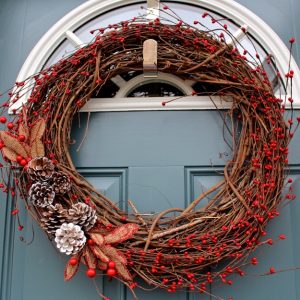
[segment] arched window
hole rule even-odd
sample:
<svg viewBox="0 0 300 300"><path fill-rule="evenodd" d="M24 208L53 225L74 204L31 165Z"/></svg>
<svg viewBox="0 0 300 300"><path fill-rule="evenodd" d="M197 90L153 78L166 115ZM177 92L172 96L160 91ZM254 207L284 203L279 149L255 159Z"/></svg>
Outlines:
<svg viewBox="0 0 300 300"><path fill-rule="evenodd" d="M143 1L115 0L108 0L102 1L92 0L86 2L69 13L53 26L41 39L31 52L19 73L17 81L21 81L45 67L51 65L63 57L71 53L77 48L89 43L92 38L90 31L94 29L103 27L146 13L147 2ZM237 38L240 44L237 48L242 47L246 48L252 57L259 56L263 66L270 54L276 63L276 68L265 65L271 79L275 79L278 70L283 76L288 71L289 59L289 50L274 31L261 19L246 8L233 1L186 0L183 5L182 1L174 0L163 3L169 6L186 22L192 24L194 20L200 19L204 26L216 31L218 24L211 23L211 19L201 19L202 12L208 11L217 19L221 20L221 24L226 24L228 28ZM110 93L103 93L99 95L95 95L82 110L89 111L112 111L145 110L176 109L216 109L211 101L202 97L185 97L184 101L178 100L165 107L161 106L162 99L160 97L176 95L180 90L184 95L189 95L195 87L196 83L190 80L184 81L171 75L159 74L157 78L145 80L141 74L136 72L132 72L124 76L117 76L112 79L109 86ZM293 91L295 100L294 107L300 107L300 73L296 63L292 58L291 67L295 72ZM150 96L146 91L153 82L160 82L162 91L154 97L145 99L145 96ZM252 43L244 36L242 30L244 26L252 39ZM277 80L273 80L275 93L279 85ZM226 103L219 103L220 107L226 107ZM155 5L160 2L148 0ZM230 42L230 35L224 37ZM141 92L141 84L146 90ZM17 108L12 105L11 110ZM26 102L26 97L22 100ZM102 98L100 102L97 98Z"/></svg>

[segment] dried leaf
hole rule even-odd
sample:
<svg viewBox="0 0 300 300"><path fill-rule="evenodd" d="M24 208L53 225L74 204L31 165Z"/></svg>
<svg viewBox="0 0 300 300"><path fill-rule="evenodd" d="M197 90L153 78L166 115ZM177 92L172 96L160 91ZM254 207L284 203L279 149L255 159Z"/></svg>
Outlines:
<svg viewBox="0 0 300 300"><path fill-rule="evenodd" d="M39 140L34 140L31 146L31 150L30 152L31 158L33 158L40 157L45 155L45 151L43 142L42 141L38 139Z"/></svg>
<svg viewBox="0 0 300 300"><path fill-rule="evenodd" d="M91 250L90 251L89 247L85 247L84 253L83 255L85 260L88 267L91 268L96 269L96 263L97 261L95 256Z"/></svg>
<svg viewBox="0 0 300 300"><path fill-rule="evenodd" d="M113 247L109 245L105 245L101 247L102 252L111 259L108 259L115 262L119 262L126 265L127 263L126 257L119 251Z"/></svg>
<svg viewBox="0 0 300 300"><path fill-rule="evenodd" d="M12 150L23 157L27 157L27 153L23 145L19 142L17 138L13 136L9 133L5 131L0 131L0 137L6 147Z"/></svg>
<svg viewBox="0 0 300 300"><path fill-rule="evenodd" d="M41 139L44 133L46 127L46 123L44 119L40 119L36 121L32 128L30 132L30 144L32 144L34 140L36 140Z"/></svg>
<svg viewBox="0 0 300 300"><path fill-rule="evenodd" d="M69 260L65 268L64 273L64 280L67 281L71 280L76 274L78 270L80 261L80 254L76 254L75 256L72 256L77 259L77 264L73 266L73 265L70 264L70 262Z"/></svg>
<svg viewBox="0 0 300 300"><path fill-rule="evenodd" d="M18 130L19 134L20 135L24 135L26 139L26 141L29 137L29 130L27 126L25 126L22 122L19 126Z"/></svg>
<svg viewBox="0 0 300 300"><path fill-rule="evenodd" d="M98 268L101 270L107 270L108 266L108 264L103 262L100 260L98 260L97 264L98 262Z"/></svg>
<svg viewBox="0 0 300 300"><path fill-rule="evenodd" d="M133 279L130 273L124 264L120 263L121 262L116 262L116 264L115 268L117 272L117 275L124 279L124 280L128 282L132 282L133 280Z"/></svg>
<svg viewBox="0 0 300 300"><path fill-rule="evenodd" d="M102 246L104 243L104 238L102 234L98 233L90 233L90 236L93 241L99 246Z"/></svg>
<svg viewBox="0 0 300 300"><path fill-rule="evenodd" d="M4 156L11 161L15 161L13 162L17 161L17 153L10 149L6 147L3 147L2 150L3 156Z"/></svg>
<svg viewBox="0 0 300 300"><path fill-rule="evenodd" d="M105 236L105 243L110 244L119 243L124 241L130 238L131 237L138 231L139 227L137 224L129 223L118 227L112 232L109 234Z"/></svg>
<svg viewBox="0 0 300 300"><path fill-rule="evenodd" d="M28 128L27 124L28 126L27 119L27 109L25 104L22 104L22 113L23 121L24 125Z"/></svg>
<svg viewBox="0 0 300 300"><path fill-rule="evenodd" d="M31 147L28 145L24 143L22 144L27 153L28 157L30 157L31 153Z"/></svg>
<svg viewBox="0 0 300 300"><path fill-rule="evenodd" d="M100 259L102 262L107 263L111 260L103 253L102 248L101 248L96 245L95 245L91 247L91 249L96 257Z"/></svg>

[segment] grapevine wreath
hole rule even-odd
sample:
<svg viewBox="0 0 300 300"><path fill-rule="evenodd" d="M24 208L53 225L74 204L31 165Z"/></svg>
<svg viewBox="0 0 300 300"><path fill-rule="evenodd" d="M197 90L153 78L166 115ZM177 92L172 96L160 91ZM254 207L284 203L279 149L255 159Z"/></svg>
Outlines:
<svg viewBox="0 0 300 300"><path fill-rule="evenodd" d="M16 204L12 214L18 217L18 199L24 199L28 211L60 251L70 256L65 271L65 280L70 280L76 273L81 262L85 266L87 276L92 277L101 274L119 279L131 289L137 286L136 278L141 277L147 284L173 292L187 288L207 294L207 285L217 280L229 285L233 283L229 277L233 272L244 276L243 266L257 263L256 258L249 259L249 254L260 245L273 242L264 237L267 223L279 214L277 209L282 201L281 194L285 181L284 169L287 165L288 145L294 131L292 120L284 121L285 107L283 101L291 99L279 99L274 95L272 85L258 55L252 57L230 33L224 20L216 20L206 12L202 17L219 24L219 29L210 31L197 20L192 27L179 19L167 22L157 19L148 23L141 17L92 31L94 38L91 43L46 69L22 82L17 82L9 94L10 99L3 104L1 121L8 128L0 132L2 156L10 168L1 168L6 182L2 185L3 191L11 195ZM191 79L198 82L204 87L202 91L194 91L198 95L218 95L232 104L228 111L219 114L231 120L230 125L224 121L224 125L231 134L232 159L224 166L224 179L199 196L186 208L171 208L151 217L142 216L132 202L132 214L123 211L109 199L100 193L77 172L69 152L71 125L74 116L92 95L100 91L113 76L143 71L143 41L154 38L158 43L157 71L175 74L184 80ZM5 114L9 107L22 100L27 91L31 91L28 101L7 121ZM278 73L277 79L284 89L293 77L293 71L288 69L284 81ZM196 207L202 199L214 192L205 209ZM225 36L231 36L233 43L226 43ZM272 56L266 61L273 65ZM252 41L243 27L244 34ZM291 46L295 39L290 39Z"/></svg>

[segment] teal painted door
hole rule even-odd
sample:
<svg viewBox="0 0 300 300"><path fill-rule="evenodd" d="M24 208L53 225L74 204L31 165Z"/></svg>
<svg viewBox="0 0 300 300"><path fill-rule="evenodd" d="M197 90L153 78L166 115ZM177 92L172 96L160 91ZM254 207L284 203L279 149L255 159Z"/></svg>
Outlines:
<svg viewBox="0 0 300 300"><path fill-rule="evenodd" d="M123 209L128 210L127 200L131 199L140 211L151 214L172 207L184 207L198 195L220 179L224 162L231 157L222 137L222 122L217 112L209 111L187 111L181 112L170 111L166 112L137 112L93 113L90 119L88 135L79 152L76 151L85 133L86 114L81 114L80 120L81 128L78 128L78 122L74 120L72 137L76 143L71 146L72 156L79 171L100 191L113 200ZM24 213L20 218L25 221L24 242L19 242L20 233L16 231L14 220L8 212L5 219L1 219L1 229L6 231L4 247L4 267L2 274L1 300L65 300L98 299L97 292L92 280L85 277L83 267L74 279L66 284L63 280L63 271L66 257L59 255L40 229L34 225L34 241L28 245L32 238L31 222ZM257 267L248 269L249 276L233 278L234 285L230 287L213 284L209 291L224 300L231 296L235 299L245 300L260 299L284 299L288 291L289 299L294 300L298 299L299 273L293 271L285 272L269 277L260 277L256 275L267 272L270 266L280 269L300 265L300 261L296 253L300 246L295 234L299 225L300 204L296 202L282 210L281 217L269 225L269 234L275 237L284 232L288 239L271 247L261 248L256 254L260 263ZM132 299L131 293L116 281L109 282L99 276L96 281L99 290L112 300ZM138 290L137 294L141 300L163 299L167 300L214 299L209 296L185 293L171 294L157 290L148 292ZM299 173L294 175L296 182L300 179ZM300 195L299 184L296 192Z"/></svg>
<svg viewBox="0 0 300 300"><path fill-rule="evenodd" d="M152 213L174 206L186 206L194 197L217 181L229 152L222 139L222 123L217 113L210 111L190 111L186 112L140 112L118 113L93 113L87 139L78 153L76 149L84 133L85 115L81 119L82 129L74 124L73 138L78 142L72 148L72 154L79 171L102 192L127 210L127 199L133 200L139 210L146 213ZM10 214L12 202L1 194L0 205L0 300L90 300L99 299L93 282L85 277L83 268L71 282L65 283L62 276L66 258L57 255L57 252L40 229L35 226L23 211L20 217L25 227L23 232L18 232L15 220ZM234 300L273 300L282 299L295 300L300 299L300 271L282 272L269 277L261 277L256 275L267 272L271 265L278 269L300 266L300 241L299 237L300 219L300 157L299 150L300 140L299 135L290 146L290 161L295 192L299 199L281 210L281 216L270 224L268 232L275 237L282 233L287 234L287 239L270 247L262 248L255 253L260 263L256 268L248 268L246 278L235 277L233 287L215 285L210 286L211 293L224 299L232 296ZM29 52L43 34L57 21L72 9L84 2L84 0L52 1L30 0L0 0L0 91L6 90L16 78L21 66ZM292 36L299 37L300 19L296 16L300 8L300 2L296 0L238 0L261 17L286 41ZM177 300L216 299L205 295L183 293L175 295L157 291L143 292L136 292L141 300L148 299ZM103 282L100 277L97 281L98 288L113 300L129 300L133 298L117 281ZM294 57L300 63L298 39Z"/></svg>

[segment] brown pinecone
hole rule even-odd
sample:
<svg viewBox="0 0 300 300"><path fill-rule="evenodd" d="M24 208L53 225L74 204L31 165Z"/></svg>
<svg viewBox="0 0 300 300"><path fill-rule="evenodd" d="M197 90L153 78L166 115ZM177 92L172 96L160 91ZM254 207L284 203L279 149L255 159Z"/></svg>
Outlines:
<svg viewBox="0 0 300 300"><path fill-rule="evenodd" d="M45 207L52 204L53 201L55 196L55 192L53 190L52 186L45 182L37 182L32 185L29 191L29 201L34 205L40 207Z"/></svg>
<svg viewBox="0 0 300 300"><path fill-rule="evenodd" d="M51 184L56 194L64 194L69 191L70 191L71 187L71 181L69 177L63 173L61 172L54 172L51 179Z"/></svg>
<svg viewBox="0 0 300 300"><path fill-rule="evenodd" d="M28 166L27 171L33 181L45 181L51 178L53 174L54 170L54 166L52 162L46 157L39 157L32 159L28 164Z"/></svg>
<svg viewBox="0 0 300 300"><path fill-rule="evenodd" d="M66 209L65 210L61 204L57 204L53 205L49 205L48 210L43 212L42 215L43 216L40 220L42 229L43 229L49 234L53 236L54 236L57 229L59 229L62 224L66 222L67 218L68 211Z"/></svg>
<svg viewBox="0 0 300 300"><path fill-rule="evenodd" d="M68 211L68 222L70 222L80 226L84 229L83 230L87 231L92 228L95 224L97 219L96 210L95 210L91 207L83 203L75 203Z"/></svg>

